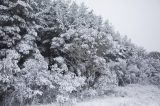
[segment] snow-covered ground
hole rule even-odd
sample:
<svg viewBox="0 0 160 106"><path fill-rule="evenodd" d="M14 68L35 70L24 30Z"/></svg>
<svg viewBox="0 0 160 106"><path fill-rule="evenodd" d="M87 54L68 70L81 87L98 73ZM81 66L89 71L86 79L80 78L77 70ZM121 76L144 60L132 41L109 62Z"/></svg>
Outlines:
<svg viewBox="0 0 160 106"><path fill-rule="evenodd" d="M100 98L96 98L91 100L86 101L88 100L75 104L74 106L160 106L160 89L158 87L151 85L139 85L135 84L137 85L130 85L126 87L118 87L115 89L115 93L109 96L105 96ZM55 104L51 104L49 105L38 105L41 106L60 106ZM71 106L69 105L62 105L65 106Z"/></svg>

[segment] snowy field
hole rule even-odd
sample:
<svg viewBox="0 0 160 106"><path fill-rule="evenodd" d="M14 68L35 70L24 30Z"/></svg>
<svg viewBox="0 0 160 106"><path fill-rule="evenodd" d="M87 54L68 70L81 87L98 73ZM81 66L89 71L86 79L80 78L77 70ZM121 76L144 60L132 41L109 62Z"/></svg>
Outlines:
<svg viewBox="0 0 160 106"><path fill-rule="evenodd" d="M115 89L115 93L112 94L112 95L99 98L97 98L90 100L81 102L74 105L73 106L160 106L160 89L158 87L149 85L130 85L126 87L119 87ZM56 104L55 104L52 104L48 105L33 105L36 106L61 106ZM72 105L62 105L65 106L70 106Z"/></svg>

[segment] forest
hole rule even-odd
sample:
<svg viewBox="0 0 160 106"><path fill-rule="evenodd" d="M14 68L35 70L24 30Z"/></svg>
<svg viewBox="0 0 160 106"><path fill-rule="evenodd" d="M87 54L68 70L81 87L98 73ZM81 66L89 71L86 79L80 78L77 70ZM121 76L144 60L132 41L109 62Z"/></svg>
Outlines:
<svg viewBox="0 0 160 106"><path fill-rule="evenodd" d="M157 51L149 52L142 47L136 45L128 38L115 31L111 24L107 19L106 21L100 16L95 15L93 11L87 8L83 2L80 6L75 1L64 0L0 0L0 106L22 106L36 104L46 104L56 102L61 103L78 101L87 98L104 95L111 91L114 87L121 86L125 86L131 84L140 84L144 83L149 85L152 84L160 87L160 52Z"/></svg>

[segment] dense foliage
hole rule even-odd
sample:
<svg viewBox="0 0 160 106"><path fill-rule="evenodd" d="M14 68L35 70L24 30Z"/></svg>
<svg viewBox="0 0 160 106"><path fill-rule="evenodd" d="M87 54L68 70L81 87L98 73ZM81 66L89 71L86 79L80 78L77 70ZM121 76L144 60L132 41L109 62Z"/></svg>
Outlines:
<svg viewBox="0 0 160 106"><path fill-rule="evenodd" d="M119 33L115 32L108 21L104 22L100 16L96 16L93 12L88 10L84 4L78 5L74 2L62 0L56 0L52 1L48 0L0 0L0 105L11 106L22 106L34 103L48 103L57 101L61 103L68 102L74 102L76 98L80 98L88 96L103 95L116 86L123 86L132 83L140 83L145 82L160 85L160 52L155 52L147 53L144 49L136 46L126 37L122 37Z"/></svg>

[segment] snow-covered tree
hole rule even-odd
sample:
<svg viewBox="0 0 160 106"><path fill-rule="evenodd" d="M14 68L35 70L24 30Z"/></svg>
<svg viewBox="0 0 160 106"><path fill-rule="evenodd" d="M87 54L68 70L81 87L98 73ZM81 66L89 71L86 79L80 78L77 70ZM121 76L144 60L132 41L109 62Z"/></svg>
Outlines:
<svg viewBox="0 0 160 106"><path fill-rule="evenodd" d="M55 56L55 54L59 55L63 55L63 57L68 67L68 70L76 74L76 76L84 76L87 78L86 81L88 85L88 87L93 87L96 82L100 76L105 75L106 79L111 74L107 67L106 61L103 57L108 49L111 47L110 43L106 35L103 33L98 32L97 30L85 28L80 28L76 30L72 29L69 30L65 33L60 35L60 37L56 37L52 39L51 49L52 49Z"/></svg>
<svg viewBox="0 0 160 106"><path fill-rule="evenodd" d="M63 57L56 57L55 59L54 57L55 64L52 66L51 71L52 79L53 81L56 85L56 89L58 89L57 92L58 95L56 96L56 100L61 103L68 102L72 100L72 99L74 99L69 96L74 92L79 92L77 91L81 90L85 83L85 77L76 76L76 74L72 72L70 72L65 62Z"/></svg>

